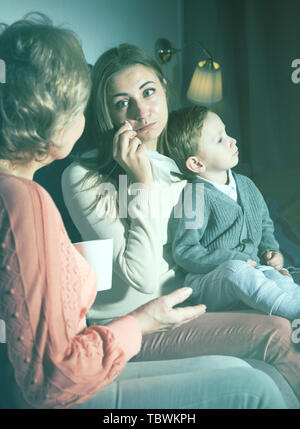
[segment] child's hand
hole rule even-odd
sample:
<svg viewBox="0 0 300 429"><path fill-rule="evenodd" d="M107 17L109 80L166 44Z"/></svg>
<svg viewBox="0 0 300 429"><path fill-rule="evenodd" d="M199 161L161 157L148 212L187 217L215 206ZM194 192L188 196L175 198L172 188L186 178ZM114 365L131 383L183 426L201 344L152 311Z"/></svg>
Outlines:
<svg viewBox="0 0 300 429"><path fill-rule="evenodd" d="M291 277L293 279L292 275L291 275L287 269L283 268L280 270L279 270L281 274Z"/></svg>
<svg viewBox="0 0 300 429"><path fill-rule="evenodd" d="M284 260L282 255L280 252L274 251L269 251L265 253L264 257L266 258L267 264L268 265L272 266L274 268L279 271L282 269Z"/></svg>
<svg viewBox="0 0 300 429"><path fill-rule="evenodd" d="M253 259L248 259L247 263L250 264L250 265L255 267L257 265L256 261L252 260Z"/></svg>

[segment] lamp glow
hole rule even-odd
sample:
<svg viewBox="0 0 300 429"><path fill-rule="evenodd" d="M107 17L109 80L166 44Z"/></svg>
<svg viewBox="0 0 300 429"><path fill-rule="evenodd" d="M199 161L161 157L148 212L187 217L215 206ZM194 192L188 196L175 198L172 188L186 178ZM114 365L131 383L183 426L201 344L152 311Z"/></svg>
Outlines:
<svg viewBox="0 0 300 429"><path fill-rule="evenodd" d="M187 44L179 49L173 48L169 40L162 38L157 40L155 47L156 56L158 61L163 64L169 63L173 55L183 50L188 46L194 44L198 44L208 59L206 60L198 62L191 81L187 94L187 99L196 104L200 104L209 105L217 103L222 100L222 77L221 68L219 64L213 61L212 55L210 53L198 40Z"/></svg>
<svg viewBox="0 0 300 429"><path fill-rule="evenodd" d="M204 104L209 105L214 104L222 100L222 80L221 69L219 64L210 60L206 60L198 63L194 72L187 94L187 98L192 102L196 104Z"/></svg>

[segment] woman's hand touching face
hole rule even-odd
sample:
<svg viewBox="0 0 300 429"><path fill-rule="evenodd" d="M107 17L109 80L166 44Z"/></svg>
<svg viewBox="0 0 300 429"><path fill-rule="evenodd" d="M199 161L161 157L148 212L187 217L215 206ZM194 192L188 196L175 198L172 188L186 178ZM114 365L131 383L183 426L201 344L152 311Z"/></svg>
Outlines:
<svg viewBox="0 0 300 429"><path fill-rule="evenodd" d="M156 150L157 140L166 125L168 117L168 109L166 97L166 91L155 72L151 69L140 64L136 64L114 75L111 79L108 88L108 101L109 109L112 121L117 129L127 121L136 133L136 137L150 149Z"/></svg>
<svg viewBox="0 0 300 429"><path fill-rule="evenodd" d="M127 120L115 134L113 141L113 157L118 164L123 168L130 178L133 183L139 183L149 188L153 182L152 169L145 145L137 136L137 132L132 130L131 126Z"/></svg>

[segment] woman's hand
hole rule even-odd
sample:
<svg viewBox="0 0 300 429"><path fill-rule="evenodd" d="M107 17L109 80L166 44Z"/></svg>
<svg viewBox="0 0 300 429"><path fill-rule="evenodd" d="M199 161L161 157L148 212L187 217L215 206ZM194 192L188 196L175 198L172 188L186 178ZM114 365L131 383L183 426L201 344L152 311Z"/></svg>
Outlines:
<svg viewBox="0 0 300 429"><path fill-rule="evenodd" d="M130 315L136 318L140 324L142 329L142 333L146 334L159 331L163 331L177 327L198 317L205 313L206 309L205 305L200 304L195 306L181 307L173 308L175 305L185 301L190 295L193 289L189 288L181 288L167 295L155 299L147 303L130 313Z"/></svg>
<svg viewBox="0 0 300 429"><path fill-rule="evenodd" d="M290 273L286 268L283 268L278 271L283 275L289 276L289 277L293 279L293 277Z"/></svg>
<svg viewBox="0 0 300 429"><path fill-rule="evenodd" d="M153 183L152 168L147 152L146 146L137 138L137 134L128 122L125 123L116 133L113 140L113 157L124 169L131 179L133 183L140 183L148 187Z"/></svg>

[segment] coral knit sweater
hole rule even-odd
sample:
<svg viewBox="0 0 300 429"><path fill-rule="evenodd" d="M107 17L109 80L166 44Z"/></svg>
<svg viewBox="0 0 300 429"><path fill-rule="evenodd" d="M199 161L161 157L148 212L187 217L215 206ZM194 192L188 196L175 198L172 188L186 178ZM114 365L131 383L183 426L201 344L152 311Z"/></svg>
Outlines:
<svg viewBox="0 0 300 429"><path fill-rule="evenodd" d="M0 172L0 319L5 321L8 358L14 370L14 378L11 383L16 383L25 400L30 406L38 408L67 408L87 400L111 382L120 372L128 360L139 351L141 343L141 330L137 320L130 316L121 317L105 327L97 326L86 327L85 315L93 303L97 293L95 273L70 242L59 213L49 194L35 182Z"/></svg>

